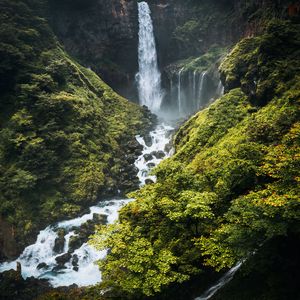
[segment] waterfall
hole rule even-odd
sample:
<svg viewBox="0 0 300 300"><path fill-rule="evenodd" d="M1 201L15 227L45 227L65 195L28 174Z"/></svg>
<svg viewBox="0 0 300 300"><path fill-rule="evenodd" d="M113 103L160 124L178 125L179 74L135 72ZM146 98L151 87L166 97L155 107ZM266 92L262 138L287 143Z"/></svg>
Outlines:
<svg viewBox="0 0 300 300"><path fill-rule="evenodd" d="M22 276L25 278L31 277L40 278L49 280L50 284L55 287L62 286L69 286L73 284L80 286L84 286L93 285L101 282L101 273L95 261L105 258L107 250L98 251L84 241L81 241L81 232L80 228L89 221L93 220L96 215L106 216L108 225L114 223L118 218L118 210L134 199L110 199L99 203L95 206L90 207L90 212L74 219L62 221L51 225L40 231L35 243L26 247L21 255L15 261L0 263L0 273L12 269L16 269L16 263L20 261L22 268ZM138 170L138 177L142 186L146 184L147 180L155 181L156 177L151 174L151 169L161 162L162 160L170 155L166 147L170 139L170 133L174 128L163 124L157 126L154 130L150 132L151 142L148 146L142 136L136 136L137 141L143 146L143 153L136 159L135 164ZM55 252L55 244L58 234L59 229L64 231L64 241L61 253ZM62 255L66 257L65 262L60 264L57 260ZM74 245L74 238L78 239Z"/></svg>
<svg viewBox="0 0 300 300"><path fill-rule="evenodd" d="M228 283L232 280L235 274L240 268L242 266L243 262L241 262L239 263L228 271L216 284L203 293L203 295L195 299L196 300L208 300L215 295L217 291L218 291Z"/></svg>
<svg viewBox="0 0 300 300"><path fill-rule="evenodd" d="M149 6L146 2L138 2L139 32L138 60L139 64L139 71L136 77L138 82L138 88L140 104L148 106L150 110L154 112L158 112L160 108L163 96L161 88L161 76L160 72L158 68L156 46L154 37L152 20L150 14L151 14Z"/></svg>
<svg viewBox="0 0 300 300"><path fill-rule="evenodd" d="M221 80L220 80L217 88L217 92L216 92L218 96L222 96L224 93L224 87Z"/></svg>
<svg viewBox="0 0 300 300"><path fill-rule="evenodd" d="M206 75L207 73L207 71L200 73L199 91L198 101L197 105L197 109L199 109L200 108L203 101L204 84Z"/></svg>
<svg viewBox="0 0 300 300"><path fill-rule="evenodd" d="M194 71L193 74L193 101L194 99L193 105L194 105L193 109L197 109L197 98L196 100L197 95L195 94L197 94L196 89L196 71Z"/></svg>
<svg viewBox="0 0 300 300"><path fill-rule="evenodd" d="M182 113L182 99L181 84L181 75L184 68L182 68L178 73L178 111L180 116Z"/></svg>

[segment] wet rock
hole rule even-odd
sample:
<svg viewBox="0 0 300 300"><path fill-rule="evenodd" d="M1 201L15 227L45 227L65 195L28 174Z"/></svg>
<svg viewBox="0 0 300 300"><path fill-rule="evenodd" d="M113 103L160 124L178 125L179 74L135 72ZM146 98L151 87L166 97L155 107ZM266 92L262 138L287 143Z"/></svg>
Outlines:
<svg viewBox="0 0 300 300"><path fill-rule="evenodd" d="M148 163L147 166L149 169L154 168L156 166L155 163Z"/></svg>
<svg viewBox="0 0 300 300"><path fill-rule="evenodd" d="M56 261L59 266L62 266L69 261L70 261L70 260L72 256L70 253L66 253L62 255L55 258Z"/></svg>
<svg viewBox="0 0 300 300"><path fill-rule="evenodd" d="M80 237L77 235L75 236L71 236L69 242L69 252L72 253L82 245L82 241Z"/></svg>
<svg viewBox="0 0 300 300"><path fill-rule="evenodd" d="M154 181L150 179L146 179L145 182L145 184L153 184L154 182Z"/></svg>
<svg viewBox="0 0 300 300"><path fill-rule="evenodd" d="M13 270L9 270L2 273L0 273L0 299L11 300L20 300L37 299L37 296L50 290L53 289L49 283L46 279L38 279L31 277L24 280L18 271Z"/></svg>
<svg viewBox="0 0 300 300"><path fill-rule="evenodd" d="M37 268L38 270L43 269L49 268L48 267L48 266L45 262L41 262L43 263L38 264Z"/></svg>
<svg viewBox="0 0 300 300"><path fill-rule="evenodd" d="M136 149L134 152L135 155L138 156L142 155L142 149Z"/></svg>
<svg viewBox="0 0 300 300"><path fill-rule="evenodd" d="M64 249L65 239L65 230L61 228L57 231L58 236L55 240L55 244L53 249L54 251L54 252L58 253L62 253Z"/></svg>
<svg viewBox="0 0 300 300"><path fill-rule="evenodd" d="M108 221L107 222L107 218L108 216L104 214L98 214L94 213L93 216L93 221L95 224L99 224L106 225Z"/></svg>
<svg viewBox="0 0 300 300"><path fill-rule="evenodd" d="M78 272L79 268L78 266L74 266L73 269L74 271Z"/></svg>
<svg viewBox="0 0 300 300"><path fill-rule="evenodd" d="M74 267L78 266L78 264L79 260L78 255L74 254L72 257L72 264Z"/></svg>
<svg viewBox="0 0 300 300"><path fill-rule="evenodd" d="M164 151L165 149L165 152L169 153L171 151L172 147L172 142L168 142L170 143L166 144Z"/></svg>
<svg viewBox="0 0 300 300"><path fill-rule="evenodd" d="M64 269L65 269L67 268L63 265L59 265L55 266L53 269L52 267L52 272L58 272Z"/></svg>
<svg viewBox="0 0 300 300"><path fill-rule="evenodd" d="M150 154L153 156L157 158L157 159L161 159L165 157L165 153L164 152L160 150L161 151L154 151Z"/></svg>
<svg viewBox="0 0 300 300"><path fill-rule="evenodd" d="M144 158L146 161L147 162L153 159L153 156L150 154L146 154L145 153Z"/></svg>
<svg viewBox="0 0 300 300"><path fill-rule="evenodd" d="M149 134L144 137L145 144L149 147L151 147L153 143L151 136Z"/></svg>

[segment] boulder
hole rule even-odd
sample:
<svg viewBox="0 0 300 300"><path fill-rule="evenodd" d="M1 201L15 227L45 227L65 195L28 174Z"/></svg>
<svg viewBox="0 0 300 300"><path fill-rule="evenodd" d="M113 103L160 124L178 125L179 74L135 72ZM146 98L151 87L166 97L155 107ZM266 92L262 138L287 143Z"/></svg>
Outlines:
<svg viewBox="0 0 300 300"><path fill-rule="evenodd" d="M40 263L39 263L37 267L38 270L43 269L49 268L48 267L48 265L44 262Z"/></svg>
<svg viewBox="0 0 300 300"><path fill-rule="evenodd" d="M149 169L154 168L156 165L153 163L148 163L147 166Z"/></svg>
<svg viewBox="0 0 300 300"><path fill-rule="evenodd" d="M55 240L54 248L53 249L55 253L62 253L64 248L65 240L65 236L64 238L66 231L65 233L65 229L61 228L59 228L57 232L58 237Z"/></svg>
<svg viewBox="0 0 300 300"><path fill-rule="evenodd" d="M153 156L150 154L144 154L144 158L146 161L147 162L153 159Z"/></svg>
<svg viewBox="0 0 300 300"><path fill-rule="evenodd" d="M154 182L154 181L150 179L146 179L145 182L145 184L153 184Z"/></svg>
<svg viewBox="0 0 300 300"><path fill-rule="evenodd" d="M107 218L108 216L104 214L98 214L94 213L93 216L93 221L95 224L99 224L106 225L108 221L107 222Z"/></svg>
<svg viewBox="0 0 300 300"><path fill-rule="evenodd" d="M70 253L66 253L62 255L55 258L56 261L59 266L62 266L71 259L72 255Z"/></svg>
<svg viewBox="0 0 300 300"><path fill-rule="evenodd" d="M157 158L157 159L161 159L165 157L165 153L164 152L160 150L161 151L154 151L150 154L153 156Z"/></svg>
<svg viewBox="0 0 300 300"><path fill-rule="evenodd" d="M72 257L72 264L74 267L78 266L78 264L79 260L78 255L74 254Z"/></svg>
<svg viewBox="0 0 300 300"><path fill-rule="evenodd" d="M151 147L153 143L152 139L150 135L146 135L144 138L145 144L149 147Z"/></svg>
<svg viewBox="0 0 300 300"><path fill-rule="evenodd" d="M134 151L134 155L138 156L142 155L142 149L137 149Z"/></svg>

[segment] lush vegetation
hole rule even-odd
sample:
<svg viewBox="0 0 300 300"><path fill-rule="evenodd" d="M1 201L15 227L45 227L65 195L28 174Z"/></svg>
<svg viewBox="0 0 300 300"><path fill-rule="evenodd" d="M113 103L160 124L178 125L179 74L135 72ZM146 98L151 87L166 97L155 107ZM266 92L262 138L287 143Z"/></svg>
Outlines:
<svg viewBox="0 0 300 300"><path fill-rule="evenodd" d="M263 3L259 1L244 1L222 0L212 0L208 1L202 0L187 0L183 2L188 16L184 23L179 23L173 32L172 38L173 38L184 57L188 57L197 54L205 53L211 45L216 45L226 47L231 43L237 43L243 34L253 35L260 31L268 20L275 17L282 17L283 13L283 7L292 1L283 0L279 3L275 1L271 1L267 3Z"/></svg>
<svg viewBox="0 0 300 300"><path fill-rule="evenodd" d="M300 162L300 102L300 66L299 62L300 26L287 21L270 21L262 35L245 39L236 45L220 67L227 93L208 108L198 113L181 127L174 139L176 154L162 163L154 171L158 179L157 183L148 185L129 196L137 198L121 210L119 222L107 227L100 227L90 242L100 249L110 247L110 253L99 264L103 272L103 282L101 288L110 287L115 294L127 298L137 299L164 293L175 283L181 283L197 276L205 275L208 269L223 270L256 253L266 253L259 259L275 263L276 252L273 258L264 249L277 240L292 239L297 246L300 236L299 228ZM270 292L264 299L278 299Z"/></svg>
<svg viewBox="0 0 300 300"><path fill-rule="evenodd" d="M3 218L15 227L17 240L22 243L29 234L58 218L74 216L94 202L102 195L114 191L120 184L120 172L125 162L124 157L127 143L138 134L150 127L149 113L117 95L90 70L82 67L66 54L50 30L46 21L29 7L38 2L15 0L1 0L0 27L0 78L0 204L0 213Z"/></svg>

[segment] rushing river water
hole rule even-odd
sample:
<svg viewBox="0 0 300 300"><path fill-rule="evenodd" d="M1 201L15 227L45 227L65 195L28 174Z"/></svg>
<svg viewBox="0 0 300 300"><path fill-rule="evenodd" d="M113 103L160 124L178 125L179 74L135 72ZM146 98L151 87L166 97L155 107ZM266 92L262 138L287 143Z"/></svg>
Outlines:
<svg viewBox="0 0 300 300"><path fill-rule="evenodd" d="M101 273L94 262L106 256L106 251L97 251L85 242L75 249L70 249L69 245L70 239L78 234L78 228L88 221L93 219L97 215L103 215L107 217L107 223L114 223L118 218L118 210L133 199L122 199L116 200L101 201L98 205L90 207L90 212L80 217L70 220L63 221L49 226L40 232L35 243L27 247L19 257L19 258L12 262L7 262L0 265L0 272L11 269L16 269L16 263L20 261L22 268L22 276L26 278L31 276L48 279L53 286L68 286L74 284L81 286L85 286L95 284L101 281ZM150 170L166 157L170 154L166 150L166 146L169 142L172 127L162 124L157 126L155 130L150 133L151 141L146 142L142 137L138 136L136 138L139 143L143 146L143 152L136 161L135 165L139 170L138 175L141 185L144 185L147 179L155 181L155 177L149 174ZM55 250L55 241L58 237L58 230L64 230L64 245L63 250L59 254ZM67 261L63 264L59 262L59 258L63 255L67 256Z"/></svg>

